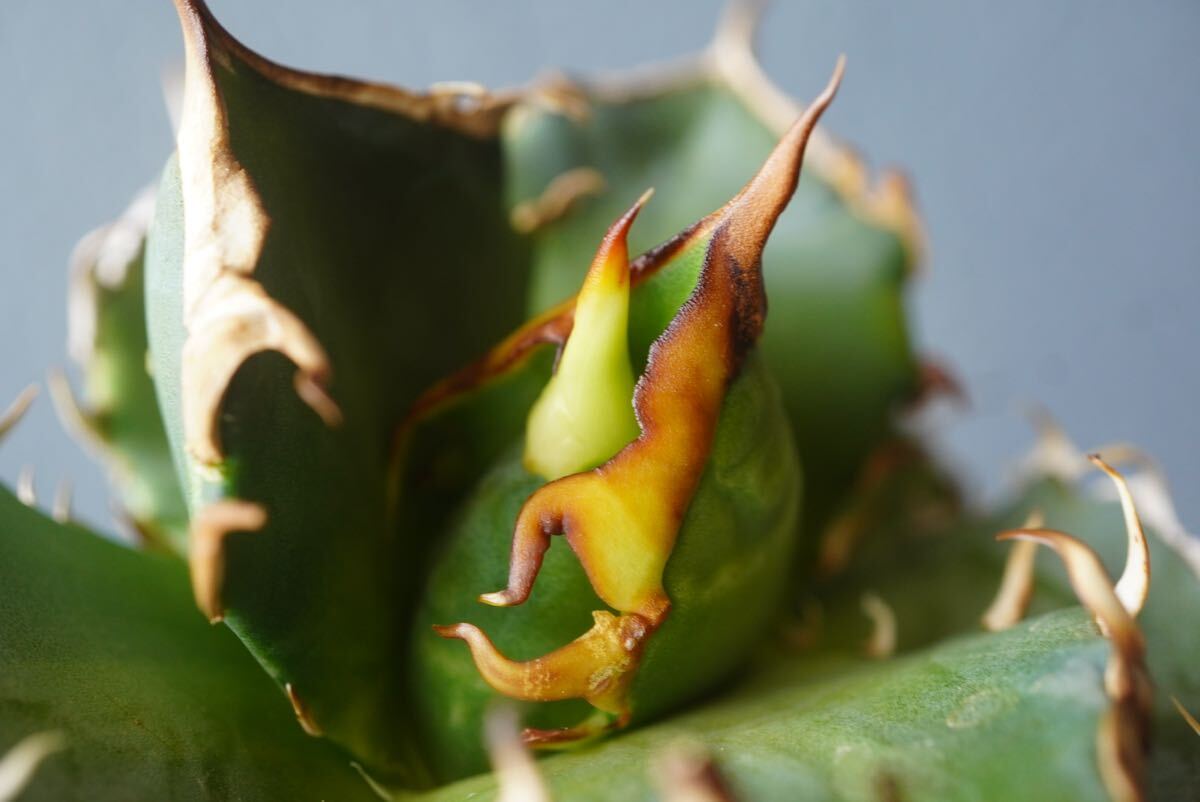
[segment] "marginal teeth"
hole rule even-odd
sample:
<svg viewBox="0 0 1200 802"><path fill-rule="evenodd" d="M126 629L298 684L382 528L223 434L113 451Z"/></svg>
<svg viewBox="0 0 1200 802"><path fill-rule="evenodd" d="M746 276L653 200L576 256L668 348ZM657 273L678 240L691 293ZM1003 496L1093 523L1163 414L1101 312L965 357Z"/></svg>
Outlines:
<svg viewBox="0 0 1200 802"><path fill-rule="evenodd" d="M32 507L36 506L37 502L36 492L34 480L34 471L33 467L29 465L24 465L19 473L16 485L16 494L18 499L27 506Z"/></svg>
<svg viewBox="0 0 1200 802"><path fill-rule="evenodd" d="M72 492L72 484L69 479L64 479L59 484L55 494L52 510L52 516L54 520L60 523L66 523L70 520L71 514Z"/></svg>
<svg viewBox="0 0 1200 802"><path fill-rule="evenodd" d="M193 518L189 535L190 542L189 565L195 600L199 608L213 624L224 617L225 539L233 532L260 531L267 522L266 512L260 505L238 500L223 500L204 506Z"/></svg>
<svg viewBox="0 0 1200 802"><path fill-rule="evenodd" d="M38 386L34 384L24 389L0 416L0 439L7 435L23 417L39 392Z"/></svg>
<svg viewBox="0 0 1200 802"><path fill-rule="evenodd" d="M997 595L981 619L982 626L989 631L999 631L1010 628L1023 618L1034 589L1034 570L1038 545L1036 541L1022 540L1013 544L1006 562L1004 572ZM1034 510L1026 519L1023 529L1039 529L1045 524L1040 511Z"/></svg>
<svg viewBox="0 0 1200 802"><path fill-rule="evenodd" d="M5 754L0 756L0 800L15 800L27 786L42 761L66 747L66 740L62 733L50 731L38 733L25 737Z"/></svg>
<svg viewBox="0 0 1200 802"><path fill-rule="evenodd" d="M872 632L864 645L864 651L869 658L881 659L891 656L895 652L897 640L897 624L894 610L880 597L874 593L865 593L861 599L861 607L864 613L871 620L873 627Z"/></svg>
<svg viewBox="0 0 1200 802"><path fill-rule="evenodd" d="M567 171L553 178L538 197L518 204L511 210L510 221L514 229L522 233L530 233L566 215L580 199L602 193L606 187L606 181L602 173L591 167L578 167Z"/></svg>

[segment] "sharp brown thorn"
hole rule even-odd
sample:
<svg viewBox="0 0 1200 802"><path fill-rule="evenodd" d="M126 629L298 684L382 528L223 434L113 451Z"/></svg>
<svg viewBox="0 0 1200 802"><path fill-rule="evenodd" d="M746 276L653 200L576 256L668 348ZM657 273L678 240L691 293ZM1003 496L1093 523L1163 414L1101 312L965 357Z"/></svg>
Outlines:
<svg viewBox="0 0 1200 802"><path fill-rule="evenodd" d="M1031 541L1020 541L1013 544L1006 561L1003 575L996 597L980 619L983 627L989 631L1001 631L1012 627L1023 618L1033 591L1036 554L1038 543ZM1037 529L1043 526L1043 516L1039 510L1034 510L1028 516L1022 528Z"/></svg>
<svg viewBox="0 0 1200 802"><path fill-rule="evenodd" d="M311 713L291 682L285 684L285 691L298 722L305 733L314 737L321 737L324 733L312 717Z"/></svg>
<svg viewBox="0 0 1200 802"><path fill-rule="evenodd" d="M225 540L232 532L246 532L262 530L267 521L266 511L261 505L239 500L225 500L212 503L202 508L194 515L190 530L189 566L195 599L198 607L213 624L223 619L224 609L222 594L225 575Z"/></svg>
<svg viewBox="0 0 1200 802"><path fill-rule="evenodd" d="M1080 601L1096 618L1104 634L1112 640L1117 651L1127 660L1141 660L1144 646L1141 634L1134 620L1117 597L1110 579L1096 553L1085 543L1067 533L1051 529L1015 529L1000 533L996 539L1003 541L1018 539L1031 540L1051 547L1059 555L1067 569L1069 580Z"/></svg>
<svg viewBox="0 0 1200 802"><path fill-rule="evenodd" d="M300 399L314 411L329 428L338 428L343 424L344 418L340 408L324 387L308 373L299 369L294 376L294 387Z"/></svg>

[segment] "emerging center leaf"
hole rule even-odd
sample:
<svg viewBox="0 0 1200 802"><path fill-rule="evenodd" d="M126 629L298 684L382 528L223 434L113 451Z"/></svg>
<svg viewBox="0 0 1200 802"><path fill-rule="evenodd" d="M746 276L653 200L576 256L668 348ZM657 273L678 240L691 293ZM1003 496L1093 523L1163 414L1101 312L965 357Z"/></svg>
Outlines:
<svg viewBox="0 0 1200 802"><path fill-rule="evenodd" d="M573 330L563 349L556 372L531 409L526 429L525 464L528 470L551 481L602 464L635 439L641 433L633 406L634 380L627 339L630 281L627 242L627 231L653 191L646 192L631 209L611 226L596 254L577 299Z"/></svg>

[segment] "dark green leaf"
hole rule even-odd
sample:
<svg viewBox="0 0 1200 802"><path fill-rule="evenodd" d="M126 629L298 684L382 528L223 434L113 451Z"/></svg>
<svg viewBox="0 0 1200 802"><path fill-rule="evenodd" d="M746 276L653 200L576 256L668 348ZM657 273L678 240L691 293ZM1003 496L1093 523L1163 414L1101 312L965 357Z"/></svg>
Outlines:
<svg viewBox="0 0 1200 802"><path fill-rule="evenodd" d="M823 655L779 659L730 697L689 713L580 752L550 758L539 764L556 800L657 800L651 773L654 759L679 738L701 743L711 752L740 799L753 801L906 799L941 801L994 799L1053 800L1068 788L1071 800L1109 800L1095 768L1095 734L1099 716L1107 706L1102 675L1109 648L1082 610L1051 614L1004 633L966 637L894 660L868 664L848 656ZM426 802L463 799L494 794L495 779L489 776L457 783L421 798Z"/></svg>
<svg viewBox="0 0 1200 802"><path fill-rule="evenodd" d="M372 800L368 786L335 747L303 734L287 703L235 637L225 627L210 627L195 611L183 565L173 558L129 550L73 525L56 525L0 488L0 744L7 746L35 731L62 731L67 749L46 759L22 800L98 800L303 799Z"/></svg>

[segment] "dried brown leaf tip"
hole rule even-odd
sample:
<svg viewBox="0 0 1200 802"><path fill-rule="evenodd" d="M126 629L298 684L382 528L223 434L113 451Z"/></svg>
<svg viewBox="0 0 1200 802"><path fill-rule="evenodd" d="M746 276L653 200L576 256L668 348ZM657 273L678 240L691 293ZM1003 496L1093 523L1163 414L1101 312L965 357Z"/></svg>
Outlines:
<svg viewBox="0 0 1200 802"><path fill-rule="evenodd" d="M709 454L726 390L761 331L766 311L760 259L769 233L795 190L805 147L818 118L832 100L843 72L841 59L828 86L779 143L757 175L728 204L680 236L693 242L707 241L707 253L694 292L650 350L648 365L633 394L640 435L598 468L557 478L531 495L519 513L514 532L507 588L480 597L483 602L500 607L521 604L529 597L552 536L563 533L599 598L618 614L595 611L593 628L573 642L539 658L518 663L504 656L478 627L464 623L436 628L440 635L466 640L482 677L501 694L534 702L583 697L600 713L567 730L527 730L526 741L542 744L584 739L610 726L624 726L633 716L628 693L645 645L670 612L671 602L663 585L664 570ZM664 249L678 249L678 238Z"/></svg>
<svg viewBox="0 0 1200 802"><path fill-rule="evenodd" d="M212 623L216 623L224 618L225 545L227 537L234 532L251 532L261 530L267 522L266 512L260 505L238 500L227 500L212 503L202 508L193 516L189 536L190 544L189 565L194 595L198 607Z"/></svg>
<svg viewBox="0 0 1200 802"><path fill-rule="evenodd" d="M908 180L898 170L885 170L873 183L864 161L850 148L817 131L811 144L812 168L827 181L854 213L863 219L895 234L915 263L920 261L925 251L925 235ZM757 116L769 127L778 132L784 132L801 111L800 105L773 83L759 62L755 49L755 42L767 4L761 0L735 0L729 4L706 54L701 61L701 70L714 80L728 87Z"/></svg>
<svg viewBox="0 0 1200 802"><path fill-rule="evenodd" d="M187 338L183 347L181 389L185 443L189 454L200 464L216 464L224 458L218 432L219 409L229 383L246 358L264 351L278 351L297 365L296 389L301 398L330 426L340 423L340 412L327 391L332 372L326 352L302 321L272 297L253 278L270 222L251 176L242 167L232 149L224 103L217 78L218 61L233 54L264 70L269 63L242 47L223 30L200 0L175 0L184 32L186 68L183 114L177 138L184 207L183 309ZM280 68L274 79L288 72Z"/></svg>
<svg viewBox="0 0 1200 802"><path fill-rule="evenodd" d="M1149 712L1152 692L1145 662L1145 642L1135 620L1136 610L1128 610L1095 552L1081 541L1061 531L1041 528L1012 530L998 535L999 540L1027 540L1051 547L1063 561L1072 587L1083 605L1094 615L1101 630L1113 645L1105 674L1105 689L1111 705L1102 718L1097 734L1097 759L1103 781L1113 798L1121 802L1143 800L1143 779L1148 743Z"/></svg>

